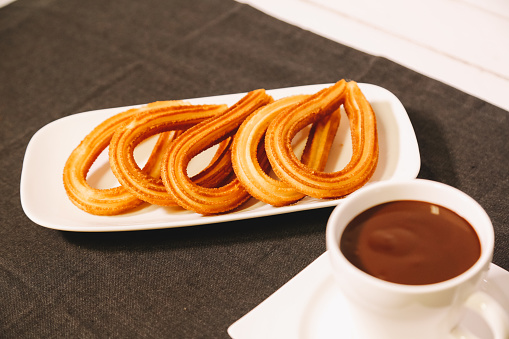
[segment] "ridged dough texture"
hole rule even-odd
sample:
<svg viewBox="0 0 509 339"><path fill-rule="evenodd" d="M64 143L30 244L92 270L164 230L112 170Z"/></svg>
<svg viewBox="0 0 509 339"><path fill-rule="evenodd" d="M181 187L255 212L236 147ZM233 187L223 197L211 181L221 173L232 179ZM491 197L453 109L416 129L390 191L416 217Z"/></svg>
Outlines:
<svg viewBox="0 0 509 339"><path fill-rule="evenodd" d="M260 109L246 119L239 129L235 136L232 152L232 164L237 177L252 196L268 204L279 207L295 203L306 196L283 181L272 178L267 171L266 165L262 166L260 162L266 163L266 155L264 138L269 125L275 117L309 97L305 95L297 95L278 100ZM339 109L315 122L310 131L301 159L304 164L315 170L324 170L329 152L340 122L340 111Z"/></svg>
<svg viewBox="0 0 509 339"><path fill-rule="evenodd" d="M90 132L69 156L63 171L64 186L69 199L79 208L89 213L99 215L114 215L130 211L145 203L166 206L176 206L205 215L224 213L234 210L252 197L274 206L283 206L297 202L306 196L323 199L334 199L346 196L364 185L372 177L378 162L378 137L375 112L355 81L341 80L331 86L311 95L296 95L275 100L262 89L251 91L233 105L193 105L180 101L160 101L120 113L104 121ZM352 157L344 168L335 172L324 171L339 126L342 109L348 118L352 142ZM87 182L87 175L94 161L109 145L109 165L121 186L107 189L92 188ZM190 161L197 155L213 146L218 147L209 164L196 175L189 177L187 171ZM142 141L154 135L160 135L144 167L140 168L134 157L134 150ZM292 147L292 141L297 133L310 126L303 154L298 158Z"/></svg>
<svg viewBox="0 0 509 339"><path fill-rule="evenodd" d="M134 156L134 150L140 142L156 134L173 130L183 131L203 121L222 113L226 110L226 106L211 105L193 106L189 105L172 107L166 110L158 112L147 112L137 115L117 131L110 142L109 157L111 168L115 176L122 185L138 198L149 203L164 206L171 206L178 205L165 188L160 177L155 178L143 172L136 163ZM207 168L208 172L216 170L215 165L223 168L217 168L219 174L229 175L227 171L230 166L230 158L229 153L224 152L218 155L219 160L227 155L226 163L220 161L214 162L215 166ZM173 142L166 145L164 152L170 147ZM201 184L207 185L206 181L201 180ZM202 174L205 179L210 177ZM180 136L186 132L178 134Z"/></svg>
<svg viewBox="0 0 509 339"><path fill-rule="evenodd" d="M339 198L349 194L361 187L370 179L376 168L378 161L378 141L375 114L371 106L361 91L356 82L351 82L340 81L333 86L323 90L296 106L277 116L269 126L265 140L268 157L274 171L280 179L292 186L301 193L317 198ZM352 140L353 155L347 166L341 170L331 173L312 170L297 158L291 148L291 140L304 127L343 105L349 120Z"/></svg>
<svg viewBox="0 0 509 339"><path fill-rule="evenodd" d="M130 120L136 115L147 111L166 109L173 106L183 104L183 101L165 101L151 103L140 108L131 109L108 118L90 132L72 152L66 162L63 172L63 179L64 187L69 198L77 207L89 213L99 215L116 215L130 210L144 203L122 186L108 189L99 189L91 187L86 180L87 175L93 163L99 155L108 145L118 127ZM156 159L162 155L163 147L158 147L174 139L174 133L166 133L161 135L156 143L156 147L142 171L152 176L159 176L159 163Z"/></svg>
<svg viewBox="0 0 509 339"><path fill-rule="evenodd" d="M220 115L195 126L186 131L174 142L170 146L162 164L161 176L164 184L180 206L201 214L215 214L233 210L251 197L237 177L224 186L213 188L202 187L191 181L186 170L191 159L205 149L228 137L233 136L243 121L251 114L259 108L264 106L273 101L272 97L266 94L262 88L249 93L232 107Z"/></svg>

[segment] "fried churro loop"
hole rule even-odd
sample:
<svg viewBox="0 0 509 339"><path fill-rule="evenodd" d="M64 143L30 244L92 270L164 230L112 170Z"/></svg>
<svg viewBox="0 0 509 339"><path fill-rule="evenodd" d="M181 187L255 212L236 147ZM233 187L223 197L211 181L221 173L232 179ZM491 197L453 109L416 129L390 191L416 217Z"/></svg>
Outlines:
<svg viewBox="0 0 509 339"><path fill-rule="evenodd" d="M232 150L232 164L237 177L251 195L263 202L276 206L285 206L296 202L306 196L284 182L270 177L263 165L259 163L258 158L266 156L264 148L259 151L260 143L263 147L266 130L273 119L301 101L309 97L308 95L298 95L278 100L260 109L247 118L236 133ZM324 170L332 143L339 125L340 117L340 109L332 114L327 115L312 126L301 158L302 162L311 168L318 170Z"/></svg>
<svg viewBox="0 0 509 339"><path fill-rule="evenodd" d="M297 202L306 195L322 199L343 197L361 187L371 178L378 164L378 138L375 113L356 83L343 80L312 95L297 95L275 101L261 89L250 92L229 109L227 105L193 105L180 101L157 102L123 112L109 118L92 130L73 151L64 166L63 179L65 190L72 203L88 213L99 215L113 215L129 211L145 202L165 206L178 205L185 209L205 215L210 215L232 211L252 196L263 202L276 206L282 206ZM352 142L352 158L343 169L330 173L324 171L340 119L342 107L348 118ZM92 188L87 181L87 175L96 158L109 145L109 165L121 186L107 189ZM187 172L189 164L194 157L213 146L218 148L210 163L199 173L191 177ZM134 150L142 141L154 135L160 135L145 165L141 169L134 157ZM292 147L292 140L307 126L311 126L304 150L299 160ZM269 176L271 168L279 180Z"/></svg>
<svg viewBox="0 0 509 339"><path fill-rule="evenodd" d="M192 158L204 150L224 139L233 135L245 118L259 108L264 106L274 100L261 89L250 92L224 113L212 119L199 124L187 130L175 142L171 144L163 161L161 177L166 188L181 207L206 215L215 214L230 211L249 199L250 195L243 187L237 178L223 186L215 188L202 187L193 182L187 175L187 167Z"/></svg>
<svg viewBox="0 0 509 339"><path fill-rule="evenodd" d="M158 111L145 112L137 115L121 127L116 132L110 142L109 155L110 165L114 174L121 185L139 199L156 205L167 206L173 206L177 204L167 191L160 178L148 175L139 168L134 157L134 150L138 144L152 135L173 130L182 131L203 121L212 118L226 110L227 105L186 105L166 108ZM230 161L229 147L222 146L211 163L199 176L196 180L198 185L215 185L229 175ZM164 151L173 144L168 142L163 147Z"/></svg>
<svg viewBox="0 0 509 339"><path fill-rule="evenodd" d="M363 186L371 177L375 171L378 160L378 142L375 113L356 83L352 81L347 83L340 81L334 85L317 93L307 100L291 108L284 114L277 116L269 126L266 137L266 144L267 154L275 173L282 179L301 193L317 198L337 198L342 197ZM353 155L346 167L339 171L330 173L312 170L298 159L293 152L291 146L291 141L298 131L327 112L338 108L344 102L345 111L349 119L352 141Z"/></svg>
<svg viewBox="0 0 509 339"><path fill-rule="evenodd" d="M144 106L125 111L108 118L92 130L71 153L64 167L63 176L64 187L69 198L77 207L89 213L97 215L116 215L131 210L144 202L134 196L122 186L106 189L99 189L90 186L86 179L91 166L99 155L108 145L118 126L124 123L140 112L183 104L183 101L162 101L148 104ZM143 170L147 174L153 176L159 176L159 158L163 152L160 146L173 140L175 136L173 132L163 134L159 137L155 147Z"/></svg>

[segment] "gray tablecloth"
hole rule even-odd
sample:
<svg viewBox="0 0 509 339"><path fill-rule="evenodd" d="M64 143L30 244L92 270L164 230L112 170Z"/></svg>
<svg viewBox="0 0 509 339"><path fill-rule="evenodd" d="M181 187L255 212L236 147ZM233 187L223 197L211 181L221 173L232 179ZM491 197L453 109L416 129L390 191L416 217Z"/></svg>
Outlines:
<svg viewBox="0 0 509 339"><path fill-rule="evenodd" d="M115 337L192 338L227 337L226 328L270 295L325 251L324 230L331 208L264 218L185 228L125 233L77 233L57 231L38 226L26 217L21 207L19 193L20 175L26 146L36 131L53 120L83 111L151 102L157 100L189 98L310 84L334 82L343 78L380 85L393 92L406 107L418 138L422 162L419 177L443 182L461 189L479 201L491 216L496 232L495 263L509 271L509 141L509 113L386 59L369 55L331 41L272 18L248 6L228 0L178 1L19 0L0 10L0 209L0 338L50 337L91 338Z"/></svg>

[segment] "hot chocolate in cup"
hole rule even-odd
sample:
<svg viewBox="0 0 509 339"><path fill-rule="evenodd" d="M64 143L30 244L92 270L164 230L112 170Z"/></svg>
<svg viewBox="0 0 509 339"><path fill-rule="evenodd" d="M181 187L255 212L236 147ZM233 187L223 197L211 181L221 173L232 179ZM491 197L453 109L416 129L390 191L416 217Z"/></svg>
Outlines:
<svg viewBox="0 0 509 339"><path fill-rule="evenodd" d="M355 339L419 339L476 338L472 334L459 330L458 326L465 311L469 309L479 314L490 328L495 339L509 339L509 317L507 311L488 295L481 291L481 285L487 274L492 259L494 244L494 232L489 216L477 202L464 193L448 185L426 180L417 179L408 181L388 181L369 184L346 198L332 213L327 224L326 243L336 284L347 300L349 309L355 322Z"/></svg>

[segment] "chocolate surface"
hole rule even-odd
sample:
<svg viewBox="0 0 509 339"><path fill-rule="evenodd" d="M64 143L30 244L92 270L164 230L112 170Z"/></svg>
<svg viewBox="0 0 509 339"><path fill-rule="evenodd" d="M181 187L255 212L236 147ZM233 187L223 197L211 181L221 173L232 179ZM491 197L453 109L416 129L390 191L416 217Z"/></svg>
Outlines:
<svg viewBox="0 0 509 339"><path fill-rule="evenodd" d="M440 282L456 277L470 268L479 259L481 248L478 237L474 229L466 220L447 208L425 202L415 201L394 201L373 207L361 213L348 224L341 239L340 246L341 250L350 262L367 273L384 280L397 283L414 285L429 284Z"/></svg>

